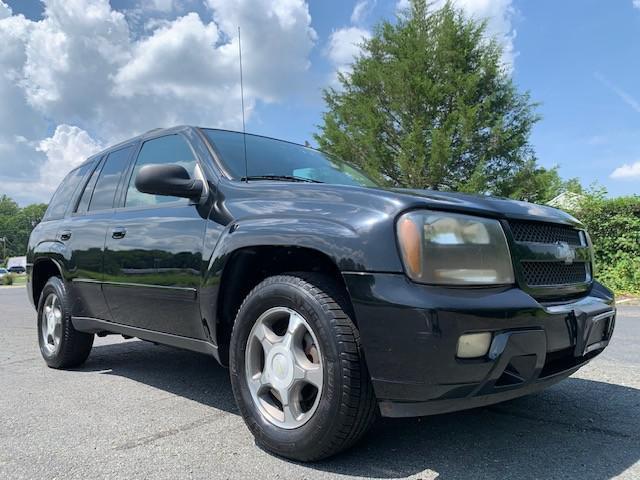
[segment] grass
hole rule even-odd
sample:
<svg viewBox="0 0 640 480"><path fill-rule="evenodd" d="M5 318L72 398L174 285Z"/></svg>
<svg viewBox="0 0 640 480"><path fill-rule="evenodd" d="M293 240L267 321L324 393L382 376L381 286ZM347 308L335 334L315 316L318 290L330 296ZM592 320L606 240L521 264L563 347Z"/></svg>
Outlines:
<svg viewBox="0 0 640 480"><path fill-rule="evenodd" d="M10 284L5 280L5 278L0 279L0 286L10 286L8 285L16 286L25 285L27 281L27 275L25 274L17 275L19 274L10 274L12 278L12 280Z"/></svg>

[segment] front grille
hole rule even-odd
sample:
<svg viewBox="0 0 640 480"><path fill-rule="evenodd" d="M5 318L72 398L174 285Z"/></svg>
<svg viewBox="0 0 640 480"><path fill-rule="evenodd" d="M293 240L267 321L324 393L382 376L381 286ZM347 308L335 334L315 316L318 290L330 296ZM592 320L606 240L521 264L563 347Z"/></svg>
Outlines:
<svg viewBox="0 0 640 480"><path fill-rule="evenodd" d="M571 227L562 225L552 224L537 222L515 221L510 221L509 223L515 242L522 242L549 243L563 242L577 246L581 245L581 241L579 231Z"/></svg>
<svg viewBox="0 0 640 480"><path fill-rule="evenodd" d="M581 231L570 226L566 225L533 221L511 220L509 224L509 229L516 244L520 244L522 248L516 250L518 258L516 264L522 286L534 289L534 296L548 297L567 294L568 291L586 291L591 280L591 262L585 258L586 240ZM574 251L574 255L567 251L567 246ZM564 287L559 290L553 287Z"/></svg>
<svg viewBox="0 0 640 480"><path fill-rule="evenodd" d="M578 263L566 264L563 262L543 262L523 261L521 264L523 277L527 285L532 286L547 286L577 284L587 282L589 278L588 271L588 263Z"/></svg>

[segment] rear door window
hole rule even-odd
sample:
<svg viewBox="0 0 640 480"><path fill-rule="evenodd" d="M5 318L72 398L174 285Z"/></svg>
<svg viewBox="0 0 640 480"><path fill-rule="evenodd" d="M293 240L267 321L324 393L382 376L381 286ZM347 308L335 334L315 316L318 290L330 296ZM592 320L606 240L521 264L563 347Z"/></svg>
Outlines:
<svg viewBox="0 0 640 480"><path fill-rule="evenodd" d="M73 198L74 193L82 180L89 170L93 165L93 163L88 163L70 172L65 178L55 193L43 218L43 221L60 219L64 217L66 210Z"/></svg>
<svg viewBox="0 0 640 480"><path fill-rule="evenodd" d="M109 153L98 177L89 204L89 211L108 209L113 208L115 194L121 177L123 173L127 168L130 156L133 149L133 144L124 148Z"/></svg>

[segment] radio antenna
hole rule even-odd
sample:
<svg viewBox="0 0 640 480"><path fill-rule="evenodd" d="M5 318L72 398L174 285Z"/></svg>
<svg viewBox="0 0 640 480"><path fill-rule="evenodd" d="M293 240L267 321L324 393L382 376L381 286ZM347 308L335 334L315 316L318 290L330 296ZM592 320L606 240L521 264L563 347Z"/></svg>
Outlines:
<svg viewBox="0 0 640 480"><path fill-rule="evenodd" d="M238 26L238 36L239 58L240 77L241 97L242 118L243 134L244 153L245 173L245 182L248 182L248 173L247 150L246 136L245 113L244 101L243 78L242 58L241 37L240 26Z"/></svg>

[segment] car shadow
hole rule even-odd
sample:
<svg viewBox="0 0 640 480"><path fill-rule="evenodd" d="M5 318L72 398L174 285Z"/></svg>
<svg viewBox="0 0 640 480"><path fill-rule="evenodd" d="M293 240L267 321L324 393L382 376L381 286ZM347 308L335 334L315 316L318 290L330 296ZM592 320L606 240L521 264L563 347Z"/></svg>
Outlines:
<svg viewBox="0 0 640 480"><path fill-rule="evenodd" d="M130 340L123 342L105 345L94 345L88 360L78 371L97 371L105 374L121 376L212 407L239 415L230 385L228 370L220 365L214 358L206 355L138 340Z"/></svg>
<svg viewBox="0 0 640 480"><path fill-rule="evenodd" d="M543 392L489 407L438 416L404 419L379 419L368 435L351 450L325 461L304 465L309 468L334 474L362 477L399 478L410 476L445 479L472 478L545 478L578 477L582 479L605 479L619 475L640 460L640 390L620 385L576 378L570 378ZM137 341L116 344L95 346L89 359L81 371L99 371L106 374L121 376L237 415L227 371L212 358L199 354Z"/></svg>

